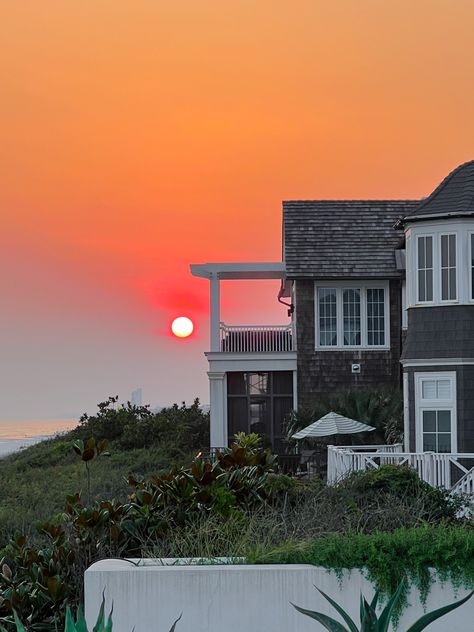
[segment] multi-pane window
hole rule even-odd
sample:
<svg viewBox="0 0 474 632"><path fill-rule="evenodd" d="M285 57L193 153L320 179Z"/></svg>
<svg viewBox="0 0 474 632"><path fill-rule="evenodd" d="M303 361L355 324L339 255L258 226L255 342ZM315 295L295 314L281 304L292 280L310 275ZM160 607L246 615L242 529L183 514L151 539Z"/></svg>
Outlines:
<svg viewBox="0 0 474 632"><path fill-rule="evenodd" d="M455 431L456 397L455 375L453 372L439 373L433 372L429 373L415 373L416 382L417 438L418 450L448 453L455 449Z"/></svg>
<svg viewBox="0 0 474 632"><path fill-rule="evenodd" d="M451 452L451 410L423 410L422 425L423 423L423 451L427 451L447 453Z"/></svg>
<svg viewBox="0 0 474 632"><path fill-rule="evenodd" d="M322 346L333 346L337 345L337 330L336 307L336 289L332 288L319 288L318 298L319 304L319 344Z"/></svg>
<svg viewBox="0 0 474 632"><path fill-rule="evenodd" d="M361 312L360 289L343 289L343 336L344 346L359 346L361 343Z"/></svg>
<svg viewBox="0 0 474 632"><path fill-rule="evenodd" d="M385 342L385 303L384 290L380 288L367 288L367 341L368 345L383 345Z"/></svg>
<svg viewBox="0 0 474 632"><path fill-rule="evenodd" d="M450 234L448 235L441 235L441 300L454 300L457 298L456 281L456 234Z"/></svg>
<svg viewBox="0 0 474 632"><path fill-rule="evenodd" d="M433 299L433 236L419 236L417 240L417 260L418 282L418 302L431 302Z"/></svg>
<svg viewBox="0 0 474 632"><path fill-rule="evenodd" d="M387 345L387 288L381 287L368 287L363 284L357 287L354 283L354 287L318 287L316 303L317 307L317 330L316 334L317 346L322 348L375 347L383 347Z"/></svg>

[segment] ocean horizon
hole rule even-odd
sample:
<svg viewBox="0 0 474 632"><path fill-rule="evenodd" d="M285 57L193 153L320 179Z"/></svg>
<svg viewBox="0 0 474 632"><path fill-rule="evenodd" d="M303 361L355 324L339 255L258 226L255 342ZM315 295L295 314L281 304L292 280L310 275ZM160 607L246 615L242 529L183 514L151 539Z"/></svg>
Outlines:
<svg viewBox="0 0 474 632"><path fill-rule="evenodd" d="M77 419L38 419L34 420L8 420L0 421L0 458L51 437L59 433L67 431L75 427L78 423Z"/></svg>

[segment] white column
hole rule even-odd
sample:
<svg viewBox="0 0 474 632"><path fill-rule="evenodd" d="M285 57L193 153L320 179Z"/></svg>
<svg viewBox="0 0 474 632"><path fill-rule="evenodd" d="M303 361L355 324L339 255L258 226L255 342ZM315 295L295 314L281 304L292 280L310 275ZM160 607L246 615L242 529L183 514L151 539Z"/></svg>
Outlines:
<svg viewBox="0 0 474 632"><path fill-rule="evenodd" d="M227 446L227 416L226 403L225 372L208 372L210 389L210 448L219 448Z"/></svg>
<svg viewBox="0 0 474 632"><path fill-rule="evenodd" d="M220 351L220 281L218 272L213 272L210 276L210 348L211 352L216 352Z"/></svg>

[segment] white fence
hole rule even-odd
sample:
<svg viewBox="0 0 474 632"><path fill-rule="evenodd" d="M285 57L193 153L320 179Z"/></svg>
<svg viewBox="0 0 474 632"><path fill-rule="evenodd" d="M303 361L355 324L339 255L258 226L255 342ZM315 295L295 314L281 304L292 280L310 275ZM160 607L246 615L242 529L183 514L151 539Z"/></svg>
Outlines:
<svg viewBox="0 0 474 632"><path fill-rule="evenodd" d="M291 324L287 325L241 325L233 326L220 322L220 350L224 352L236 353L283 352L294 351L294 338Z"/></svg>
<svg viewBox="0 0 474 632"><path fill-rule="evenodd" d="M435 453L431 452L417 453L411 453L401 452L401 445L391 446L328 446L328 484L334 484L352 472L374 469L386 464L405 465L409 466L416 470L421 479L436 487L443 487L455 492L474 493L474 453Z"/></svg>
<svg viewBox="0 0 474 632"><path fill-rule="evenodd" d="M290 601L304 608L320 611L340 620L339 615L317 591L315 585L328 594L350 614L355 621L359 621L359 601L361 592L370 601L375 590L359 570L353 570L342 577L323 568L307 565L242 565L164 566L157 560L140 560L138 567L126 560L103 560L92 565L85 573L85 611L89 630L95 625L103 593L105 593L107 612L113 606L113 632L151 632L167 632L176 618L182 613L182 617L176 626L176 632L232 632L268 630L275 632L314 632L322 628L313 620L297 612ZM469 622L474 619L474 598L429 626L430 632L465 632L473 628ZM464 597L467 592L461 587L456 589L448 582L434 582L427 597L426 607L429 611ZM423 613L423 606L418 592L414 587L408 596L409 607L402 613L398 631L407 630Z"/></svg>

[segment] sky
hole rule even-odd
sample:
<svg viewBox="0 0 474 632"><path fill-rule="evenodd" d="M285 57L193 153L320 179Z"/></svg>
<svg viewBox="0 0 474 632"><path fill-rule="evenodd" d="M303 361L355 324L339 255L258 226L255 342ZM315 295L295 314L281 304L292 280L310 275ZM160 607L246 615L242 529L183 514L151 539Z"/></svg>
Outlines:
<svg viewBox="0 0 474 632"><path fill-rule="evenodd" d="M190 276L189 264L213 261L281 261L281 203L282 199L411 198L427 195L453 167L474 157L474 45L472 38L474 3L468 0L153 0L0 0L0 421L75 417L113 394L126 402L134 388L142 387L144 402L157 406L199 398L209 402L204 352L209 346L208 281ZM278 282L223 282L221 318L230 324L285 323L287 313L276 301ZM170 321L181 314L193 318L196 328L192 337L181 341L170 335Z"/></svg>

